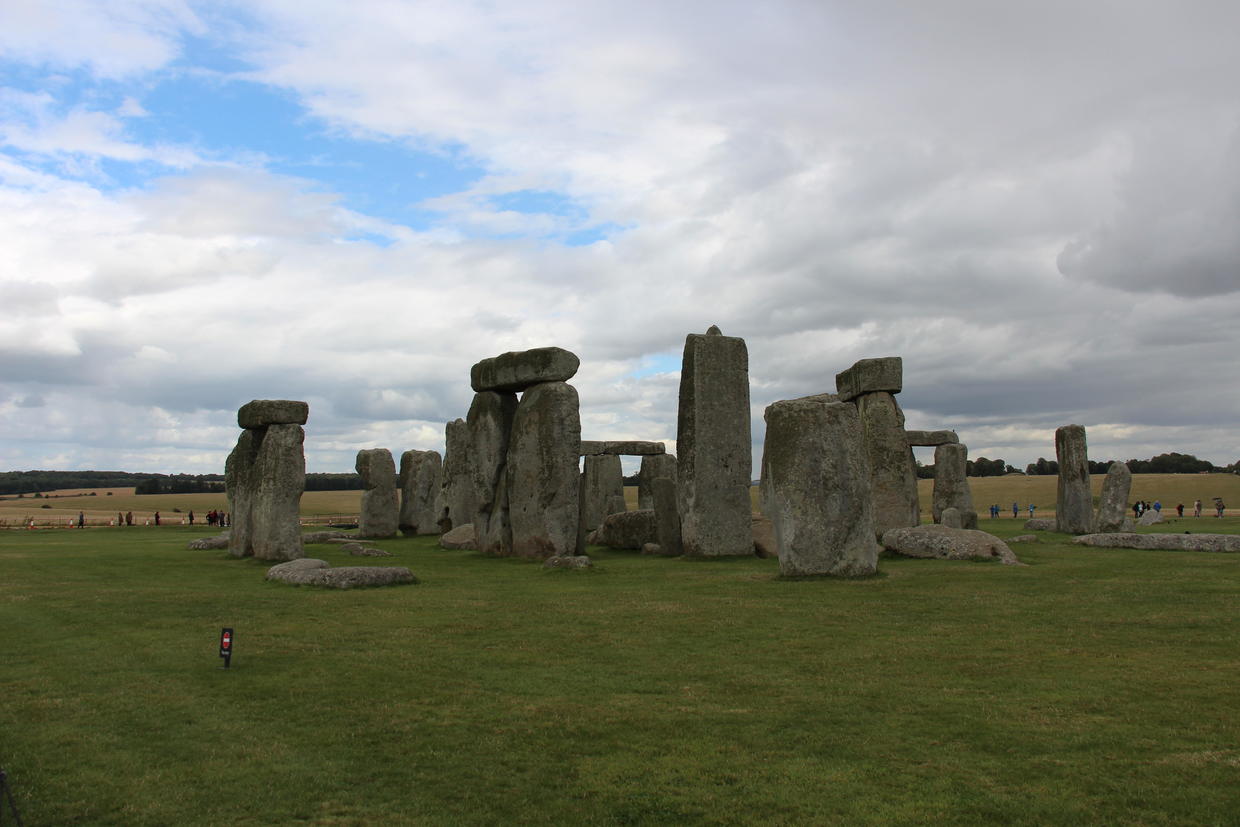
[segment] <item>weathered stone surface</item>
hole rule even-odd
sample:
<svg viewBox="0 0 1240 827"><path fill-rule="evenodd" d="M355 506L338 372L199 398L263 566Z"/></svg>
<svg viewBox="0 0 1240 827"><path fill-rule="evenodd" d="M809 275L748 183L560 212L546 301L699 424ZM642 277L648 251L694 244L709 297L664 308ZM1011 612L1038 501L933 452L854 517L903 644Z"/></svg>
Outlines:
<svg viewBox="0 0 1240 827"><path fill-rule="evenodd" d="M324 531L309 532L302 535L303 544L320 544L329 542L335 540L347 539L353 536L350 532L335 530L322 530Z"/></svg>
<svg viewBox="0 0 1240 827"><path fill-rule="evenodd" d="M199 538L189 542L187 547L192 550L206 550L225 549L229 547L229 533L226 532L217 536Z"/></svg>
<svg viewBox="0 0 1240 827"><path fill-rule="evenodd" d="M751 526L754 543L754 555L764 559L778 557L778 545L773 524L770 519L762 515L753 514L751 518Z"/></svg>
<svg viewBox="0 0 1240 827"><path fill-rule="evenodd" d="M1031 534L1026 534L1024 535L1020 535L1009 538L1006 542L1009 544L1016 543L1039 543L1040 539L1037 535Z"/></svg>
<svg viewBox="0 0 1240 827"><path fill-rule="evenodd" d="M580 451L583 456L599 455L652 456L663 455L666 451L665 444L661 442L639 441L582 441Z"/></svg>
<svg viewBox="0 0 1240 827"><path fill-rule="evenodd" d="M676 482L666 477L660 477L653 480L652 489L653 510L656 526L655 535L661 553L667 556L679 556L683 553L678 500Z"/></svg>
<svg viewBox="0 0 1240 827"><path fill-rule="evenodd" d="M612 506L611 499L616 496L623 498L623 477L620 457L616 455L585 455L583 463L584 498L581 502L581 518L583 526L587 531L598 527Z"/></svg>
<svg viewBox="0 0 1240 827"><path fill-rule="evenodd" d="M591 568L593 564L589 557L584 555L562 555L550 557L546 559L543 564L543 568L572 569L580 569Z"/></svg>
<svg viewBox="0 0 1240 827"><path fill-rule="evenodd" d="M921 522L914 459L904 431L904 415L892 394L884 391L875 391L858 396L854 401L859 413L864 445L870 469L876 538L890 528L916 526Z"/></svg>
<svg viewBox="0 0 1240 827"><path fill-rule="evenodd" d="M662 552L661 547L656 543L645 543L641 550L643 555L653 555L660 556Z"/></svg>
<svg viewBox="0 0 1240 827"><path fill-rule="evenodd" d="M291 560L304 556L300 522L299 503L305 486L304 432L299 424L273 424L262 430L252 432L261 435L251 470L251 489L249 542L254 558L277 561Z"/></svg>
<svg viewBox="0 0 1240 827"><path fill-rule="evenodd" d="M549 382L530 387L523 395L513 421L507 468L508 507L510 512L512 553L519 556L543 558L576 554L580 515L579 502L579 475L580 419L577 389L563 382Z"/></svg>
<svg viewBox="0 0 1240 827"><path fill-rule="evenodd" d="M977 530L979 527L977 511L968 510L961 512L961 527L968 530Z"/></svg>
<svg viewBox="0 0 1240 827"><path fill-rule="evenodd" d="M909 430L905 432L908 445L913 446L936 447L943 444L954 444L959 442L956 432L949 430Z"/></svg>
<svg viewBox="0 0 1240 827"><path fill-rule="evenodd" d="M883 534L882 545L889 551L906 556L913 557L959 560L996 560L1005 564L1020 564L1015 555L1001 539L982 531L951 528L943 525L925 525L917 527L893 529Z"/></svg>
<svg viewBox="0 0 1240 827"><path fill-rule="evenodd" d="M276 424L289 424L304 425L308 420L308 405L305 401L282 400L253 400L238 409L238 426L244 429L262 428Z"/></svg>
<svg viewBox="0 0 1240 827"><path fill-rule="evenodd" d="M1073 542L1084 546L1152 550L1167 550L1236 553L1240 552L1240 535L1208 534L1157 534L1118 532L1085 535L1074 538Z"/></svg>
<svg viewBox="0 0 1240 827"><path fill-rule="evenodd" d="M442 464L440 455L435 451L406 451L401 456L399 484L401 494L398 521L398 527L403 534L425 535L440 533L438 506L442 484Z"/></svg>
<svg viewBox="0 0 1240 827"><path fill-rule="evenodd" d="M605 511L605 515L620 513L627 511L627 504L622 494L609 496Z"/></svg>
<svg viewBox="0 0 1240 827"><path fill-rule="evenodd" d="M342 546L342 550L353 556L382 557L391 557L392 553L376 548L354 543Z"/></svg>
<svg viewBox="0 0 1240 827"><path fill-rule="evenodd" d="M1056 505L1056 530L1064 533L1085 534L1092 532L1094 519L1088 464L1085 427L1078 425L1066 425L1057 429L1055 436L1056 455L1059 468Z"/></svg>
<svg viewBox="0 0 1240 827"><path fill-rule="evenodd" d="M641 463L638 478L638 509L642 510L654 508L653 484L655 479L663 477L675 482L677 478L677 464L676 457L671 454L643 456Z"/></svg>
<svg viewBox="0 0 1240 827"><path fill-rule="evenodd" d="M377 448L359 450L354 467L361 478L363 489L359 509L357 538L385 538L395 536L397 532L399 505L396 487L396 468L391 452L386 449Z"/></svg>
<svg viewBox="0 0 1240 827"><path fill-rule="evenodd" d="M960 511L953 507L943 508L940 517L940 524L947 527L959 529L962 528L961 515Z"/></svg>
<svg viewBox="0 0 1240 827"><path fill-rule="evenodd" d="M439 502L440 512L438 521L440 530L445 532L461 525L472 524L477 508L474 490L469 431L466 420L460 418L446 423L445 428L445 452L442 468L442 494Z"/></svg>
<svg viewBox="0 0 1240 827"><path fill-rule="evenodd" d="M355 566L332 568L325 561L306 558L275 566L268 570L266 579L280 581L296 585L308 585L342 589L416 583L417 579L407 567L385 567ZM298 566L292 564L311 564Z"/></svg>
<svg viewBox="0 0 1240 827"><path fill-rule="evenodd" d="M974 511L971 491L966 474L967 446L958 443L939 445L935 451L935 472L932 502L932 514L935 524L940 522L943 509L951 507L957 508L961 513Z"/></svg>
<svg viewBox="0 0 1240 827"><path fill-rule="evenodd" d="M439 545L443 548L453 550L472 550L477 548L475 532L472 524L467 523L449 530L440 536Z"/></svg>
<svg viewBox="0 0 1240 827"><path fill-rule="evenodd" d="M679 395L677 440L678 460L678 491L683 551L690 556L736 556L752 554L750 484L752 462L747 348L743 339L709 333L687 335L684 349Z"/></svg>
<svg viewBox="0 0 1240 827"><path fill-rule="evenodd" d="M871 477L857 406L845 403L824 403L807 400L784 400L766 407L765 416L767 425L762 464L762 510L774 526L781 573L786 576L824 575L855 576L874 574L877 564ZM750 551L753 547L752 526L748 532Z"/></svg>
<svg viewBox="0 0 1240 827"><path fill-rule="evenodd" d="M645 543L658 542L655 513L652 509L641 511L629 511L608 515L597 530L596 544L615 548L640 550Z"/></svg>
<svg viewBox="0 0 1240 827"><path fill-rule="evenodd" d="M1050 518L1033 518L1028 520L1023 524L1023 528L1030 530L1043 531L1056 531L1056 525L1055 520Z"/></svg>
<svg viewBox="0 0 1240 827"><path fill-rule="evenodd" d="M1160 512L1151 509L1143 513L1137 523L1138 526L1148 526L1163 522L1163 518Z"/></svg>
<svg viewBox="0 0 1240 827"><path fill-rule="evenodd" d="M471 385L476 392L489 391L521 392L537 384L549 382L563 382L573 377L579 368L580 360L575 354L558 347L545 347L517 352L510 352L480 361L471 368Z"/></svg>
<svg viewBox="0 0 1240 827"><path fill-rule="evenodd" d="M1097 533L1116 532L1122 530L1126 519L1128 499L1132 481L1131 473L1125 462L1113 461L1110 465L1103 483L1094 525Z"/></svg>
<svg viewBox="0 0 1240 827"><path fill-rule="evenodd" d="M258 430L245 430L240 435L235 447L226 459L225 472L226 491L231 521L229 536L229 552L234 557L254 556L251 543L253 490L252 475L257 449L264 431Z"/></svg>
<svg viewBox="0 0 1240 827"><path fill-rule="evenodd" d="M475 507L472 519L478 550L489 555L504 556L511 553L511 534L506 467L514 418L518 405L517 395L510 392L483 391L475 394L467 416L471 464L472 497Z"/></svg>
<svg viewBox="0 0 1240 827"><path fill-rule="evenodd" d="M900 393L902 386L902 357L881 357L860 360L848 369L836 374L836 386L840 401L850 401L863 394L874 392Z"/></svg>

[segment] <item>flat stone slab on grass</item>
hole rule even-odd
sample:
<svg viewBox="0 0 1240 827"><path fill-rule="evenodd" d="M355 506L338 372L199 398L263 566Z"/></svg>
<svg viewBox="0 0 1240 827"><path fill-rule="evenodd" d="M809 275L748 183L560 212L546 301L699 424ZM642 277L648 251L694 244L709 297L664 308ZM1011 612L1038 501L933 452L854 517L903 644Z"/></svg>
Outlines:
<svg viewBox="0 0 1240 827"><path fill-rule="evenodd" d="M303 401L283 400L253 400L238 409L238 426L244 429L261 428L276 424L288 424L305 425L308 420L308 403Z"/></svg>
<svg viewBox="0 0 1240 827"><path fill-rule="evenodd" d="M1037 535L1029 534L1020 535L1009 538L1006 542L1010 544L1013 543L1040 543L1040 539Z"/></svg>
<svg viewBox="0 0 1240 827"><path fill-rule="evenodd" d="M1142 534L1121 532L1083 535L1073 539L1074 543L1091 547L1140 549L1145 550L1167 550L1235 553L1240 552L1240 535L1206 534Z"/></svg>
<svg viewBox="0 0 1240 827"><path fill-rule="evenodd" d="M592 567L592 562L588 556L582 555L561 555L547 558L543 564L543 568L576 569L583 569Z"/></svg>
<svg viewBox="0 0 1240 827"><path fill-rule="evenodd" d="M331 568L326 561L312 558L302 558L270 567L265 578L295 585L308 585L342 589L418 583L417 579L410 570L404 567L354 566Z"/></svg>
<svg viewBox="0 0 1240 827"><path fill-rule="evenodd" d="M667 453L665 443L646 441L584 441L580 442L580 452L582 456L601 455L645 456L660 455Z"/></svg>
<svg viewBox="0 0 1240 827"><path fill-rule="evenodd" d="M353 556L384 557L394 556L391 553L380 549L359 544L350 544L342 546L342 550Z"/></svg>
<svg viewBox="0 0 1240 827"><path fill-rule="evenodd" d="M545 347L516 352L508 352L496 357L484 359L472 366L470 374L472 387L475 392L496 391L521 392L534 385L547 382L562 382L572 378L580 366L580 359L571 352L559 347Z"/></svg>
<svg viewBox="0 0 1240 827"><path fill-rule="evenodd" d="M993 560L1009 565L1022 565L1007 545L1001 539L980 530L956 529L940 525L923 525L918 527L890 529L882 535L882 544L885 549L904 556L956 560Z"/></svg>
<svg viewBox="0 0 1240 827"><path fill-rule="evenodd" d="M188 543L188 548L192 550L200 550L225 549L229 547L229 534L226 532L223 534L211 537L198 538Z"/></svg>
<svg viewBox="0 0 1240 827"><path fill-rule="evenodd" d="M339 540L346 542L352 542L355 536L349 532L338 530L323 530L325 531L310 532L302 535L303 544L319 544L333 542Z"/></svg>

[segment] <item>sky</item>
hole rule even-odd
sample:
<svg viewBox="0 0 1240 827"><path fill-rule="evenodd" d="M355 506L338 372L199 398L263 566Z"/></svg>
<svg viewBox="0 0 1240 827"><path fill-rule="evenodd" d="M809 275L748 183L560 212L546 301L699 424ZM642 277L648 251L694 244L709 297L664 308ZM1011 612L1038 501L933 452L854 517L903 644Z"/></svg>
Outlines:
<svg viewBox="0 0 1240 827"><path fill-rule="evenodd" d="M254 397L308 401L307 470L351 471L360 448L443 450L445 422L468 412L471 364L506 351L556 345L578 354L583 439L664 440L674 452L679 371L685 336L715 326L748 342L755 467L761 456L766 404L834 389L834 375L864 357L903 356L902 404L909 429L955 428L973 457L1003 458L1017 467L1054 454L1053 429L1069 422L1086 426L1092 460L1131 459L1177 450L1225 465L1240 459L1240 48L1240 3L1191 0L934 0L468 2L251 0L6 0L0 4L0 468L219 473L238 435L236 409Z"/></svg>

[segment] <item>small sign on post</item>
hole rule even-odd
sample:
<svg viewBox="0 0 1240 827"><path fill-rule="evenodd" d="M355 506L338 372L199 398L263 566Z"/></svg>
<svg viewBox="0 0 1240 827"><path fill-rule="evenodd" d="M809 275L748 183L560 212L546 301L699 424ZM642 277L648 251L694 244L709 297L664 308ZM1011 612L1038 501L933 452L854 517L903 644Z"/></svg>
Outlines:
<svg viewBox="0 0 1240 827"><path fill-rule="evenodd" d="M220 640L219 651L220 657L224 659L224 664L223 668L229 668L233 644L233 630L230 626L222 629Z"/></svg>

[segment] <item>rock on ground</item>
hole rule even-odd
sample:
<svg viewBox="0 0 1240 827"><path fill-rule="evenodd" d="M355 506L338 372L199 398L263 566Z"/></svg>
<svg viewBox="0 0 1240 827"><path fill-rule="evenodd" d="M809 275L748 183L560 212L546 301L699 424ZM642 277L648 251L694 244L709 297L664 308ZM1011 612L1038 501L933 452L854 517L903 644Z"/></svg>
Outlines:
<svg viewBox="0 0 1240 827"><path fill-rule="evenodd" d="M342 589L418 583L417 579L407 567L394 567L351 566L331 568L324 560L304 558L271 567L266 574L266 579L297 585L308 585Z"/></svg>
<svg viewBox="0 0 1240 827"><path fill-rule="evenodd" d="M923 525L918 527L891 529L883 535L882 542L885 549L904 556L956 560L995 560L1008 565L1019 564L1019 560L1006 544L998 538L980 530L955 529L940 525Z"/></svg>
<svg viewBox="0 0 1240 827"><path fill-rule="evenodd" d="M1023 528L1028 530L1043 531L1056 531L1056 520L1048 518L1032 518L1025 521Z"/></svg>
<svg viewBox="0 0 1240 827"><path fill-rule="evenodd" d="M1006 542L1010 544L1013 543L1039 543L1040 539L1037 535L1031 534L1025 534L1012 537Z"/></svg>
<svg viewBox="0 0 1240 827"><path fill-rule="evenodd" d="M476 549L476 540L472 524L467 523L454 528L440 536L439 544L442 548L454 550L471 550Z"/></svg>
<svg viewBox="0 0 1240 827"><path fill-rule="evenodd" d="M582 555L560 555L547 558L543 564L543 568L576 569L583 569L592 567L592 562L588 556Z"/></svg>
<svg viewBox="0 0 1240 827"><path fill-rule="evenodd" d="M1161 512L1152 509L1143 513L1137 523L1140 526L1148 526L1164 522Z"/></svg>
<svg viewBox="0 0 1240 827"><path fill-rule="evenodd" d="M226 532L217 536L199 538L189 542L187 547L192 550L201 550L224 549L229 548L229 534Z"/></svg>
<svg viewBox="0 0 1240 827"><path fill-rule="evenodd" d="M1172 550L1235 553L1240 551L1240 535L1206 534L1146 534L1120 533L1093 534L1076 537L1073 541L1078 544L1093 547L1122 548L1152 550Z"/></svg>
<svg viewBox="0 0 1240 827"><path fill-rule="evenodd" d="M349 532L334 530L324 530L326 531L309 532L302 535L303 543L308 544L320 544L327 543L337 540L347 540L354 536Z"/></svg>
<svg viewBox="0 0 1240 827"><path fill-rule="evenodd" d="M594 544L615 548L640 550L645 543L658 543L657 528L655 521L655 512L651 510L621 512L607 516L597 530Z"/></svg>

